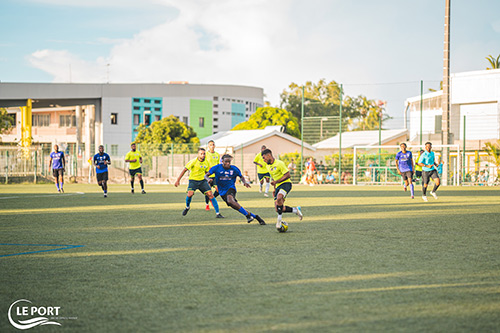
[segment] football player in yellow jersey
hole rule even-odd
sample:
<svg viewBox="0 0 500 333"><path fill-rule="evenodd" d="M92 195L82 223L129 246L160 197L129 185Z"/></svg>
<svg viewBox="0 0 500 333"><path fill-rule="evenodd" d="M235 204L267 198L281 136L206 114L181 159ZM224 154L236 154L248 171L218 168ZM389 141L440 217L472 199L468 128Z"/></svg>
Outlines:
<svg viewBox="0 0 500 333"><path fill-rule="evenodd" d="M210 168L221 163L220 157L219 153L215 152L215 144L213 140L208 141L208 151L206 151L206 159L208 162ZM208 181L209 185L216 190L213 193L215 198L216 197L218 196L217 186L216 182L215 175L211 175ZM207 211L211 210L210 209L209 204L209 200L208 196L205 196L206 208Z"/></svg>
<svg viewBox="0 0 500 333"><path fill-rule="evenodd" d="M276 227L280 228L282 220L282 213L295 213L302 220L303 216L300 206L294 207L284 206L285 199L292 188L292 183L290 179L290 173L284 162L276 159L273 156L271 150L266 149L262 152L262 156L267 166L268 170L273 180L271 184L275 188L273 194L275 202L275 206L278 216Z"/></svg>
<svg viewBox="0 0 500 333"><path fill-rule="evenodd" d="M144 187L144 182L142 178L142 171L141 167L142 161L142 156L140 152L136 150L136 144L132 142L131 147L131 151L126 154L125 158L125 162L129 163L129 173L131 177L130 184L131 182L131 193L134 194L134 179L136 175L139 180L141 187L141 193L146 194Z"/></svg>
<svg viewBox="0 0 500 333"><path fill-rule="evenodd" d="M188 162L180 174L174 185L178 187L182 178L187 171L190 170L189 179L189 183L187 191L186 203L186 207L182 213L183 217L187 214L190 208L190 204L195 191L198 190L207 196L211 201L216 213L216 218L224 218L219 212L219 206L211 190L210 186L204 177L210 168L208 162L205 158L206 152L204 148L198 148L198 157Z"/></svg>
<svg viewBox="0 0 500 333"><path fill-rule="evenodd" d="M267 169L267 167L265 161L264 161L262 156L262 152L268 148L264 144L261 148L261 152L256 155L254 159L253 163L257 165L257 171L258 177L260 184L260 188L259 192L262 193L262 191L263 183L266 182L266 184L264 196L268 197L268 195L270 184L270 175Z"/></svg>

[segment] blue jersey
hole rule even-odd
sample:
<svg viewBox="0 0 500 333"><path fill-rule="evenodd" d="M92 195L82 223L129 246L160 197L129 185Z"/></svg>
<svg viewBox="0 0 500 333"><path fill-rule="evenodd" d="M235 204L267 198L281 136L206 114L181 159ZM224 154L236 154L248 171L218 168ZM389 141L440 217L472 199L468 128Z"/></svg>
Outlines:
<svg viewBox="0 0 500 333"><path fill-rule="evenodd" d="M94 165L97 165L101 168L97 168L96 166L96 173L103 173L108 171L107 163L106 165L104 162L105 161L110 161L110 157L107 153L103 153L101 156L98 152L95 156L94 154L93 162L94 160Z"/></svg>
<svg viewBox="0 0 500 333"><path fill-rule="evenodd" d="M212 167L208 172L215 175L217 187L218 191L221 196L226 194L228 190L232 188L236 190L236 186L235 185L237 176L241 178L242 176L241 171L237 167L232 165L226 170L221 163Z"/></svg>
<svg viewBox="0 0 500 333"><path fill-rule="evenodd" d="M63 169L62 159L64 159L64 153L61 151L57 151L59 152L51 152L50 156L52 160L52 169Z"/></svg>
<svg viewBox="0 0 500 333"><path fill-rule="evenodd" d="M434 152L431 151L431 152L424 151L421 155L419 159L419 163L422 163L426 165L432 165L431 168L424 166L422 168L423 171L431 171L435 169L434 162L435 164L435 156Z"/></svg>
<svg viewBox="0 0 500 333"><path fill-rule="evenodd" d="M412 154L410 151L406 151L406 153L401 152L400 150L397 154L395 159L398 161L399 169L400 173L401 172L413 171L412 162Z"/></svg>

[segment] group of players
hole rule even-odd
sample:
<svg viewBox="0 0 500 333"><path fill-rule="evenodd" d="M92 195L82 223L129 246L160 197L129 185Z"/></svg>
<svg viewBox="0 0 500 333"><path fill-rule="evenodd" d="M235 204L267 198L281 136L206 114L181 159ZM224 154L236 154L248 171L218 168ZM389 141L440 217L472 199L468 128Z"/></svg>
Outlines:
<svg viewBox="0 0 500 333"><path fill-rule="evenodd" d="M422 178L422 199L426 202L428 201L426 193L427 193L427 188L431 179L434 181L434 187L430 194L436 199L438 199L436 192L440 185L440 178L437 170L438 164L434 153L432 150L432 142L425 142L425 150L420 152L415 166L412 154L412 152L407 150L407 146L404 142L400 144L401 151L396 154L396 163L397 169L403 180L404 189L406 192L409 185L412 200L414 197L413 175ZM417 170L417 166L421 168L421 171Z"/></svg>

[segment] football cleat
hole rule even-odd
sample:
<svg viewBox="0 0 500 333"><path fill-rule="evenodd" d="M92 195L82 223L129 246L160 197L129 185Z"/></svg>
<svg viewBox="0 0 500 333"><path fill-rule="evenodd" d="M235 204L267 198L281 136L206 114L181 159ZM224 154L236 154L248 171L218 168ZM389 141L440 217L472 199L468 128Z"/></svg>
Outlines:
<svg viewBox="0 0 500 333"><path fill-rule="evenodd" d="M224 216L222 214L218 213L216 214L216 218L224 218Z"/></svg>
<svg viewBox="0 0 500 333"><path fill-rule="evenodd" d="M187 207L183 210L182 214L183 216L187 215L188 212L190 208Z"/></svg>
<svg viewBox="0 0 500 333"><path fill-rule="evenodd" d="M107 193L104 193L104 198L107 198Z"/></svg>
<svg viewBox="0 0 500 333"><path fill-rule="evenodd" d="M146 194L146 192L147 191L143 190L142 189L141 194Z"/></svg>
<svg viewBox="0 0 500 333"><path fill-rule="evenodd" d="M60 191L62 192L60 193L64 193L64 189L62 187Z"/></svg>
<svg viewBox="0 0 500 333"><path fill-rule="evenodd" d="M247 217L247 223L251 223L254 219L254 217L253 217L249 214Z"/></svg>
<svg viewBox="0 0 500 333"><path fill-rule="evenodd" d="M134 189L131 189L131 193L134 194Z"/></svg>
<svg viewBox="0 0 500 333"><path fill-rule="evenodd" d="M209 204L206 204L206 206L205 210L208 211L210 210L210 208Z"/></svg>
<svg viewBox="0 0 500 333"><path fill-rule="evenodd" d="M255 217L261 226L262 225L266 225L265 221L258 215L256 215Z"/></svg>
<svg viewBox="0 0 500 333"><path fill-rule="evenodd" d="M264 193L265 198L266 197L269 197L268 193Z"/></svg>
<svg viewBox="0 0 500 333"><path fill-rule="evenodd" d="M430 194L435 198L433 199L436 199L437 201L438 197L435 192L433 192L431 190Z"/></svg>
<svg viewBox="0 0 500 333"><path fill-rule="evenodd" d="M301 211L301 207L299 206L296 207L297 211L296 215L300 217L299 218L301 221L303 218L303 213Z"/></svg>
<svg viewBox="0 0 500 333"><path fill-rule="evenodd" d="M423 201L427 202L428 200L426 195L423 195L422 197Z"/></svg>

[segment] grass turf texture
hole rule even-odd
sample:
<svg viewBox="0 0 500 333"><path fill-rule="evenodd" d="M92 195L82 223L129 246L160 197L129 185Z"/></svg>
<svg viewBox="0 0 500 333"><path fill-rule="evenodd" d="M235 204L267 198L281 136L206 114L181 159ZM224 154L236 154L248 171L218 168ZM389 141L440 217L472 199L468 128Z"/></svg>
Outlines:
<svg viewBox="0 0 500 333"><path fill-rule="evenodd" d="M185 201L185 187L147 186L148 195L130 194L127 185L110 185L108 198L104 199L97 185L66 185L64 195L53 194L55 185L2 185L0 195L0 243L84 245L84 247L32 254L0 257L0 332L16 331L7 320L9 305L19 299L28 299L38 306L61 306L60 316L78 318L73 320L59 320L62 326L38 326L37 331L132 332L137 331L205 332L220 331L384 331L497 331L500 326L500 192L497 188L440 188L437 201L430 196L427 204L421 200L419 186L414 201L399 187L370 187L294 186L286 204L294 206L301 205L305 216L301 223L293 213L283 215L291 227L286 234L276 232L273 200L258 193L258 188L239 188L238 198L243 207L263 217L269 225L248 224L242 215L219 202L225 220L215 219L213 209L206 213L202 195L197 192L187 216L181 216ZM49 249L51 247L0 245L0 255Z"/></svg>

